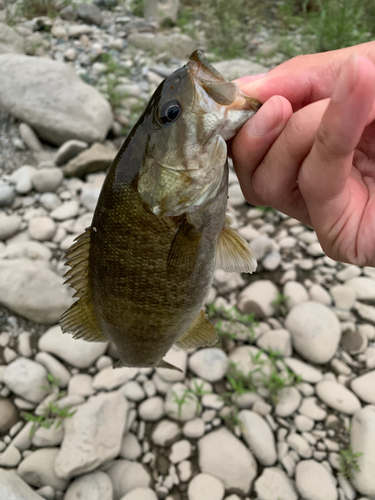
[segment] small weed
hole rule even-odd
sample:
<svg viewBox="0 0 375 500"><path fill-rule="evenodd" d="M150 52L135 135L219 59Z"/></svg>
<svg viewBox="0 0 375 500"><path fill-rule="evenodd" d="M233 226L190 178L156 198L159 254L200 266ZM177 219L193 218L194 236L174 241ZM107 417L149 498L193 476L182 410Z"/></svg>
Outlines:
<svg viewBox="0 0 375 500"><path fill-rule="evenodd" d="M64 419L72 417L74 415L75 411L70 412L70 406L68 406L61 408L53 402L49 402L47 407L43 411L42 415L37 415L27 412L23 412L23 417L26 419L24 420L33 422L33 424L30 433L30 437L32 437L39 426L49 428L54 424L56 429L61 426Z"/></svg>
<svg viewBox="0 0 375 500"><path fill-rule="evenodd" d="M274 301L271 302L271 305L275 307L276 313L282 316L286 316L288 312L287 303L289 299L289 297L284 295L281 293L279 293Z"/></svg>
<svg viewBox="0 0 375 500"><path fill-rule="evenodd" d="M255 320L254 313L250 314L241 314L235 307L228 309L221 308L217 308L214 304L209 304L207 307L207 313L209 317L214 323L215 328L219 336L223 337L227 337L235 341L236 337L235 333L228 332L226 328L223 326L225 321L234 323L237 322L241 323L249 328L249 338L254 340L255 334L254 327L258 325L258 322Z"/></svg>
<svg viewBox="0 0 375 500"><path fill-rule="evenodd" d="M203 380L200 384L195 380L193 382L193 388L189 388L186 390L190 395L190 397L195 396L197 400L196 407L196 411L197 415L200 413L202 405L201 403L201 399L204 395L209 394L211 394L211 391L204 390L204 386L205 384Z"/></svg>
<svg viewBox="0 0 375 500"><path fill-rule="evenodd" d="M286 364L281 355L277 352L270 350L268 353L269 365L271 369L269 375L264 375L262 379L262 385L268 390L270 398L275 405L277 402L280 391L285 388L294 386L301 382L301 376L294 373Z"/></svg>
<svg viewBox="0 0 375 500"><path fill-rule="evenodd" d="M177 396L179 395L174 391L173 390L174 402L177 404L178 408L178 415L180 419L182 415L182 409L184 405L185 404L186 404L188 399L192 397L192 394L190 389L186 389L182 394L181 396Z"/></svg>
<svg viewBox="0 0 375 500"><path fill-rule="evenodd" d="M360 468L358 464L358 458L364 454L360 452L354 453L351 445L349 445L348 448L340 450L340 467L339 471L347 480L352 480L354 476L354 472L359 472Z"/></svg>

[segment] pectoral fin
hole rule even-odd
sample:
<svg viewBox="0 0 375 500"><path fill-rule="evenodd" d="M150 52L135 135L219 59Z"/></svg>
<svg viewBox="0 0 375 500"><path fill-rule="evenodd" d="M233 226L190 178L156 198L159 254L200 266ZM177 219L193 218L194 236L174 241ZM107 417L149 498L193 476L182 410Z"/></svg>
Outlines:
<svg viewBox="0 0 375 500"><path fill-rule="evenodd" d="M178 274L189 274L192 272L195 265L198 254L199 242L201 238L201 234L197 230L188 220L187 216L183 216L177 230L169 252L167 263L169 273L170 272L175 272Z"/></svg>
<svg viewBox="0 0 375 500"><path fill-rule="evenodd" d="M250 247L243 237L236 232L230 225L231 219L226 215L226 222L218 242L216 257L216 267L224 270L228 272L240 272L251 273L255 271L257 264Z"/></svg>
<svg viewBox="0 0 375 500"><path fill-rule="evenodd" d="M178 347L186 349L190 348L199 347L211 346L215 344L218 339L217 334L214 327L208 319L203 310L202 310L196 318L190 327L176 343Z"/></svg>

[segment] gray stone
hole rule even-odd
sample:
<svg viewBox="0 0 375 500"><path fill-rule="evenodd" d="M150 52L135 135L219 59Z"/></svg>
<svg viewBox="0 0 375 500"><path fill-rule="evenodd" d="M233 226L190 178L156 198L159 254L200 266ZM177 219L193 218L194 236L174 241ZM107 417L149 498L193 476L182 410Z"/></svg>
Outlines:
<svg viewBox="0 0 375 500"><path fill-rule="evenodd" d="M43 498L32 489L28 485L28 484L19 477L13 470L9 471L0 468L0 490L4 500L43 500Z"/></svg>
<svg viewBox="0 0 375 500"><path fill-rule="evenodd" d="M368 338L364 332L360 330L354 331L351 328L343 331L341 340L340 344L342 348L350 354L355 355L365 351L367 347L368 343Z"/></svg>
<svg viewBox="0 0 375 500"><path fill-rule="evenodd" d="M16 447L11 444L5 449L5 451L4 452L0 454L0 467L16 467L19 463L21 460L21 455L19 451Z"/></svg>
<svg viewBox="0 0 375 500"><path fill-rule="evenodd" d="M274 330L270 330L261 335L256 341L256 345L263 350L277 352L285 356L291 356L292 352L291 341L291 336L288 330L284 329L278 329Z"/></svg>
<svg viewBox="0 0 375 500"><path fill-rule="evenodd" d="M59 206L50 213L50 216L54 219L58 221L63 221L67 219L73 218L77 216L79 212L79 204L76 200L72 200L70 201L64 202L63 204Z"/></svg>
<svg viewBox="0 0 375 500"><path fill-rule="evenodd" d="M286 440L290 447L296 451L300 457L304 458L308 458L307 459L312 457L312 450L310 446L306 440L301 436L300 435L295 433L292 433L288 435L287 440Z"/></svg>
<svg viewBox="0 0 375 500"><path fill-rule="evenodd" d="M131 401L139 402L139 401L143 400L146 396L145 392L141 385L136 381L129 381L124 384L120 391L125 397Z"/></svg>
<svg viewBox="0 0 375 500"><path fill-rule="evenodd" d="M271 252L276 250L277 248L275 243L272 239L267 236L263 235L255 236L251 241L251 248L254 256L257 261L262 260L265 256Z"/></svg>
<svg viewBox="0 0 375 500"><path fill-rule="evenodd" d="M299 407L301 403L302 398L300 392L294 387L285 387L280 390L277 403L275 407L275 411L276 415L284 418L289 416L293 414Z"/></svg>
<svg viewBox="0 0 375 500"><path fill-rule="evenodd" d="M295 306L290 312L286 318L285 325L292 335L293 346L297 352L307 360L319 364L323 364L329 361L335 353L339 343L341 334L340 324L336 316L332 311L322 304L310 301Z"/></svg>
<svg viewBox="0 0 375 500"><path fill-rule="evenodd" d="M310 383L316 383L322 380L323 375L318 369L303 362L298 359L294 358L285 358L285 362L290 369L295 373L300 376L302 381Z"/></svg>
<svg viewBox="0 0 375 500"><path fill-rule="evenodd" d="M94 389L101 390L111 390L116 388L134 378L135 378L139 371L139 368L128 367L124 367L114 368L111 366L109 366L100 371L94 378L93 383Z"/></svg>
<svg viewBox="0 0 375 500"><path fill-rule="evenodd" d="M56 224L51 218L47 217L35 217L29 222L29 226L28 230L31 238L38 241L48 241L52 239L56 231Z"/></svg>
<svg viewBox="0 0 375 500"><path fill-rule="evenodd" d="M57 427L57 425L55 424L48 428L41 426L36 429L32 437L31 441L34 446L39 447L45 447L58 446L61 444L63 437L63 430L62 426Z"/></svg>
<svg viewBox="0 0 375 500"><path fill-rule="evenodd" d="M374 473L375 467L375 406L368 406L356 412L352 420L350 439L351 444L354 453L361 453L357 460L359 470L354 472L354 476L352 480L353 484L358 492L371 498L375 498L375 477Z"/></svg>
<svg viewBox="0 0 375 500"><path fill-rule="evenodd" d="M128 405L123 396L115 392L92 396L87 402L79 406L72 417L64 420L64 438L54 465L56 473L59 477L66 479L91 471L107 461L118 456L121 448L121 440L126 424Z"/></svg>
<svg viewBox="0 0 375 500"><path fill-rule="evenodd" d="M7 207L12 205L15 199L16 194L15 191L14 187L0 184L0 207Z"/></svg>
<svg viewBox="0 0 375 500"><path fill-rule="evenodd" d="M375 370L374 370L354 379L351 383L351 388L354 393L366 403L375 404L375 389L374 391L375 383Z"/></svg>
<svg viewBox="0 0 375 500"><path fill-rule="evenodd" d="M180 383L175 383L168 391L167 396L165 402L165 411L167 415L174 419L182 421L186 421L194 418L197 414L199 407L197 404L197 398L194 394L190 393L188 398L186 396L188 388L184 384ZM178 401L182 399L184 400L183 404L178 404Z"/></svg>
<svg viewBox="0 0 375 500"><path fill-rule="evenodd" d="M25 259L34 260L49 261L52 256L51 250L42 244L38 242L34 241L21 241L19 242L9 243L5 248L0 254L0 259L7 259L11 260L18 259Z"/></svg>
<svg viewBox="0 0 375 500"><path fill-rule="evenodd" d="M81 198L80 200L82 205L86 207L89 211L93 212L95 210L96 206L101 190L102 189L95 188L93 189L85 189L82 193Z"/></svg>
<svg viewBox="0 0 375 500"><path fill-rule="evenodd" d="M298 500L298 496L293 483L287 476L284 471L276 467L272 467L264 469L260 477L255 482L255 491L259 500Z"/></svg>
<svg viewBox="0 0 375 500"><path fill-rule="evenodd" d="M28 455L24 459L18 466L17 472L21 478L29 484L35 487L42 487L46 485L49 485L58 490L64 490L69 482L57 476L55 472L54 465L55 460L59 452L59 448L42 448L36 451L35 451Z"/></svg>
<svg viewBox="0 0 375 500"><path fill-rule="evenodd" d="M323 380L316 385L316 395L326 404L332 408L343 413L350 415L354 414L361 406L360 402L356 396L344 386L336 382L328 380ZM374 401L375 403L375 396Z"/></svg>
<svg viewBox="0 0 375 500"><path fill-rule="evenodd" d="M144 466L139 463L121 459L119 459L114 461L106 471L112 481L114 492L114 500L118 500L128 493L137 488L145 488L151 486L151 478Z"/></svg>
<svg viewBox="0 0 375 500"><path fill-rule="evenodd" d="M99 26L103 23L103 18L100 9L94 4L83 3L78 4L76 9L78 16L84 21Z"/></svg>
<svg viewBox="0 0 375 500"><path fill-rule="evenodd" d="M135 32L128 35L127 39L129 44L134 46L137 48L148 51L153 51L154 53L158 53L167 51L171 56L180 59L187 59L195 48L195 43L188 35L180 33L175 33L171 35L168 35L161 33L154 34L148 33Z"/></svg>
<svg viewBox="0 0 375 500"><path fill-rule="evenodd" d="M0 241L10 238L20 231L21 227L21 219L16 215L7 215L4 213L0 213Z"/></svg>
<svg viewBox="0 0 375 500"><path fill-rule="evenodd" d="M264 73L268 72L268 68L248 59L233 59L229 60L226 60L215 63L215 67L226 79L233 80L239 78L245 75ZM263 215L259 210L260 214L258 215L262 216Z"/></svg>
<svg viewBox="0 0 375 500"><path fill-rule="evenodd" d="M304 415L298 415L294 418L294 422L298 431L303 432L308 432L312 430L315 424L314 420Z"/></svg>
<svg viewBox="0 0 375 500"><path fill-rule="evenodd" d="M39 323L55 323L59 320L61 315L72 303L71 297L71 293L66 287L62 287L62 278L49 269L42 261L32 261L25 259L10 260L0 260L0 302L22 316Z"/></svg>
<svg viewBox="0 0 375 500"><path fill-rule="evenodd" d="M283 295L287 297L286 306L287 304L288 309L291 309L298 304L309 301L309 296L307 291L305 287L301 283L294 281L288 281L283 288Z"/></svg>
<svg viewBox="0 0 375 500"><path fill-rule="evenodd" d="M304 398L300 407L299 408L299 413L308 417L316 421L320 421L325 419L328 413L317 404L317 399L314 397L307 397Z"/></svg>
<svg viewBox="0 0 375 500"><path fill-rule="evenodd" d="M176 423L165 419L158 423L154 429L151 438L154 444L158 446L167 446L179 438L181 433L180 428Z"/></svg>
<svg viewBox="0 0 375 500"><path fill-rule="evenodd" d="M40 197L40 202L41 204L46 210L51 211L58 207L60 204L61 206L61 201L59 197L54 193L50 193L46 192L48 193L43 193Z"/></svg>
<svg viewBox="0 0 375 500"><path fill-rule="evenodd" d="M349 264L345 264L343 269L340 271L336 273L336 275L337 279L343 282L347 281L360 275L361 275L361 268L357 266Z"/></svg>
<svg viewBox="0 0 375 500"><path fill-rule="evenodd" d="M167 362L177 367L181 371L162 368L157 369L158 374L165 380L169 382L175 382L182 381L185 379L187 367L187 354L185 350L181 349L174 345L166 354L163 359Z"/></svg>
<svg viewBox="0 0 375 500"><path fill-rule="evenodd" d="M42 365L46 368L47 372L51 374L57 381L57 385L62 388L66 387L71 376L70 372L66 369L64 365L59 362L59 361L49 354L45 352L38 352L35 357L35 361Z"/></svg>
<svg viewBox="0 0 375 500"><path fill-rule="evenodd" d="M359 303L361 302L356 302L354 306L355 311L358 313L359 317L367 322L374 324L375 324L375 307L370 305Z"/></svg>
<svg viewBox="0 0 375 500"><path fill-rule="evenodd" d="M84 83L69 65L41 57L33 57L16 54L5 54L0 56L0 65L2 69L2 78L0 84L0 106L7 111L28 124L35 130L38 136L55 144L60 145L70 139L78 139L90 143L104 140L113 122L112 112L109 104L95 88Z"/></svg>
<svg viewBox="0 0 375 500"><path fill-rule="evenodd" d="M257 473L257 464L250 452L241 441L225 428L221 428L208 434L198 440L198 447L199 453L198 458L201 471L213 475L222 481L226 489L234 489L243 494L248 494Z"/></svg>
<svg viewBox="0 0 375 500"><path fill-rule="evenodd" d="M13 53L24 54L24 41L23 37L18 34L12 27L0 21L0 54L6 54Z"/></svg>
<svg viewBox="0 0 375 500"><path fill-rule="evenodd" d="M185 439L176 442L172 444L169 459L171 463L176 464L182 461L188 459L191 455L192 451L192 447L191 442Z"/></svg>
<svg viewBox="0 0 375 500"><path fill-rule="evenodd" d="M69 381L68 390L68 395L77 395L81 396L86 397L90 396L94 394L94 390L92 384L93 380L91 376L87 374L80 373L71 377Z"/></svg>
<svg viewBox="0 0 375 500"><path fill-rule="evenodd" d="M57 166L62 165L66 163L73 158L83 151L88 148L88 143L83 141L73 140L69 140L61 145L58 149L55 155L55 163Z"/></svg>
<svg viewBox="0 0 375 500"><path fill-rule="evenodd" d="M203 473L199 473L190 482L188 488L188 500L200 500L204 499L215 500L221 500L224 498L225 490L223 483L218 479L212 475Z"/></svg>
<svg viewBox="0 0 375 500"><path fill-rule="evenodd" d="M195 439L199 438L203 436L205 431L205 424L204 420L200 418L196 418L185 423L184 427L183 428L183 433L186 437Z"/></svg>
<svg viewBox="0 0 375 500"><path fill-rule="evenodd" d="M330 306L332 302L332 299L330 295L321 285L315 283L310 287L309 291L310 299L315 302L319 302L327 306Z"/></svg>
<svg viewBox="0 0 375 500"><path fill-rule="evenodd" d="M337 285L331 288L330 292L333 298L335 306L340 309L349 310L354 306L355 302L355 293L353 289L345 284L343 285Z"/></svg>
<svg viewBox="0 0 375 500"><path fill-rule="evenodd" d="M62 334L60 326L54 326L48 330L40 337L38 345L39 349L50 353L56 356L77 368L87 368L93 364L95 360L105 352L107 348L108 343L99 343L89 342L79 339L74 339L70 334Z"/></svg>
<svg viewBox="0 0 375 500"><path fill-rule="evenodd" d="M305 460L298 463L296 467L296 486L299 493L304 500L337 500L338 495L333 478L323 465L313 460Z"/></svg>
<svg viewBox="0 0 375 500"><path fill-rule="evenodd" d="M275 309L272 304L277 298L279 291L273 282L266 280L259 280L252 283L243 290L239 296L237 306L240 311L245 314L254 314L257 319L274 315Z"/></svg>
<svg viewBox="0 0 375 500"><path fill-rule="evenodd" d="M6 399L0 398L0 434L6 434L13 425L17 422L18 418L18 413L17 409L14 405L10 399Z"/></svg>
<svg viewBox="0 0 375 500"><path fill-rule="evenodd" d="M228 360L227 356L223 350L218 348L206 348L196 351L189 359L189 367L192 372L203 379L212 382L220 381L224 376L228 367Z"/></svg>
<svg viewBox="0 0 375 500"><path fill-rule="evenodd" d="M238 418L241 423L241 427L244 439L248 444L250 449L254 454L257 460L261 465L266 466L272 465L276 462L277 456L274 435L268 423L259 415L255 411L243 410L238 413Z"/></svg>
<svg viewBox="0 0 375 500"><path fill-rule="evenodd" d="M64 500L113 500L113 487L110 479L108 475L101 471L96 471L84 475L74 480L69 486L64 496Z"/></svg>
<svg viewBox="0 0 375 500"><path fill-rule="evenodd" d="M60 168L55 167L51 168L42 168L36 172L32 176L32 182L34 186L37 191L42 193L47 192L54 192L60 185L63 179L63 173Z"/></svg>
<svg viewBox="0 0 375 500"><path fill-rule="evenodd" d="M359 300L364 300L375 301L375 280L368 277L364 277L360 277L354 278L347 281L346 284L348 286L354 291L356 299Z"/></svg>
<svg viewBox="0 0 375 500"><path fill-rule="evenodd" d="M122 443L120 453L120 457L130 460L136 460L140 457L142 453L142 449L136 436L130 432L127 432L124 437Z"/></svg>
<svg viewBox="0 0 375 500"><path fill-rule="evenodd" d="M144 487L140 487L134 489L121 498L121 500L158 500L158 498L156 494L152 489Z"/></svg>
<svg viewBox="0 0 375 500"><path fill-rule="evenodd" d="M277 269L281 263L282 259L281 254L277 251L272 251L265 256L262 261L262 265L264 269L271 271Z"/></svg>
<svg viewBox="0 0 375 500"><path fill-rule="evenodd" d="M142 420L151 422L159 420L164 414L164 402L162 398L157 396L146 399L138 406L138 410L139 416Z"/></svg>
<svg viewBox="0 0 375 500"><path fill-rule="evenodd" d="M83 178L86 174L107 170L111 164L116 154L116 151L99 143L95 143L88 149L84 150L66 164L63 168L64 173L66 177L78 177Z"/></svg>
<svg viewBox="0 0 375 500"><path fill-rule="evenodd" d="M21 139L28 148L29 149L34 152L38 152L42 151L42 145L39 140L33 129L27 124L25 123L21 123L19 128L20 132Z"/></svg>
<svg viewBox="0 0 375 500"><path fill-rule="evenodd" d="M48 392L48 386L47 373L44 367L32 360L20 357L11 363L5 368L3 376L4 383L16 394L32 402L37 403L42 401Z"/></svg>

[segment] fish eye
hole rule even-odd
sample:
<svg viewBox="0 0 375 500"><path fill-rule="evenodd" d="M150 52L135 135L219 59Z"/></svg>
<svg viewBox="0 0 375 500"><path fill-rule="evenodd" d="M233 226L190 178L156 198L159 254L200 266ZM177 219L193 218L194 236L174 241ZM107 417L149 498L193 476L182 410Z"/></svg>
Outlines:
<svg viewBox="0 0 375 500"><path fill-rule="evenodd" d="M180 104L177 100L171 100L164 103L160 108L158 120L163 125L169 124L175 122L181 114L182 108Z"/></svg>

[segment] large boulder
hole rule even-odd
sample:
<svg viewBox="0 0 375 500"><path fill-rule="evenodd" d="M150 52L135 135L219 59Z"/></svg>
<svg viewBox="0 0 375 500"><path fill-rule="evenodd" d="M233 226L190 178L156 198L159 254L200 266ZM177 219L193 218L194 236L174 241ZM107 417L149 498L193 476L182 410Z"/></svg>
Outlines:
<svg viewBox="0 0 375 500"><path fill-rule="evenodd" d="M97 90L82 81L71 67L63 63L40 57L33 57L17 54L1 54L0 58L1 76L0 83L0 107L6 110L32 127L40 137L54 144L59 145L70 139L77 139L90 143L104 140L112 125L113 119L111 108L108 102Z"/></svg>
<svg viewBox="0 0 375 500"><path fill-rule="evenodd" d="M0 54L17 53L24 54L24 39L12 28L4 23L0 23Z"/></svg>

